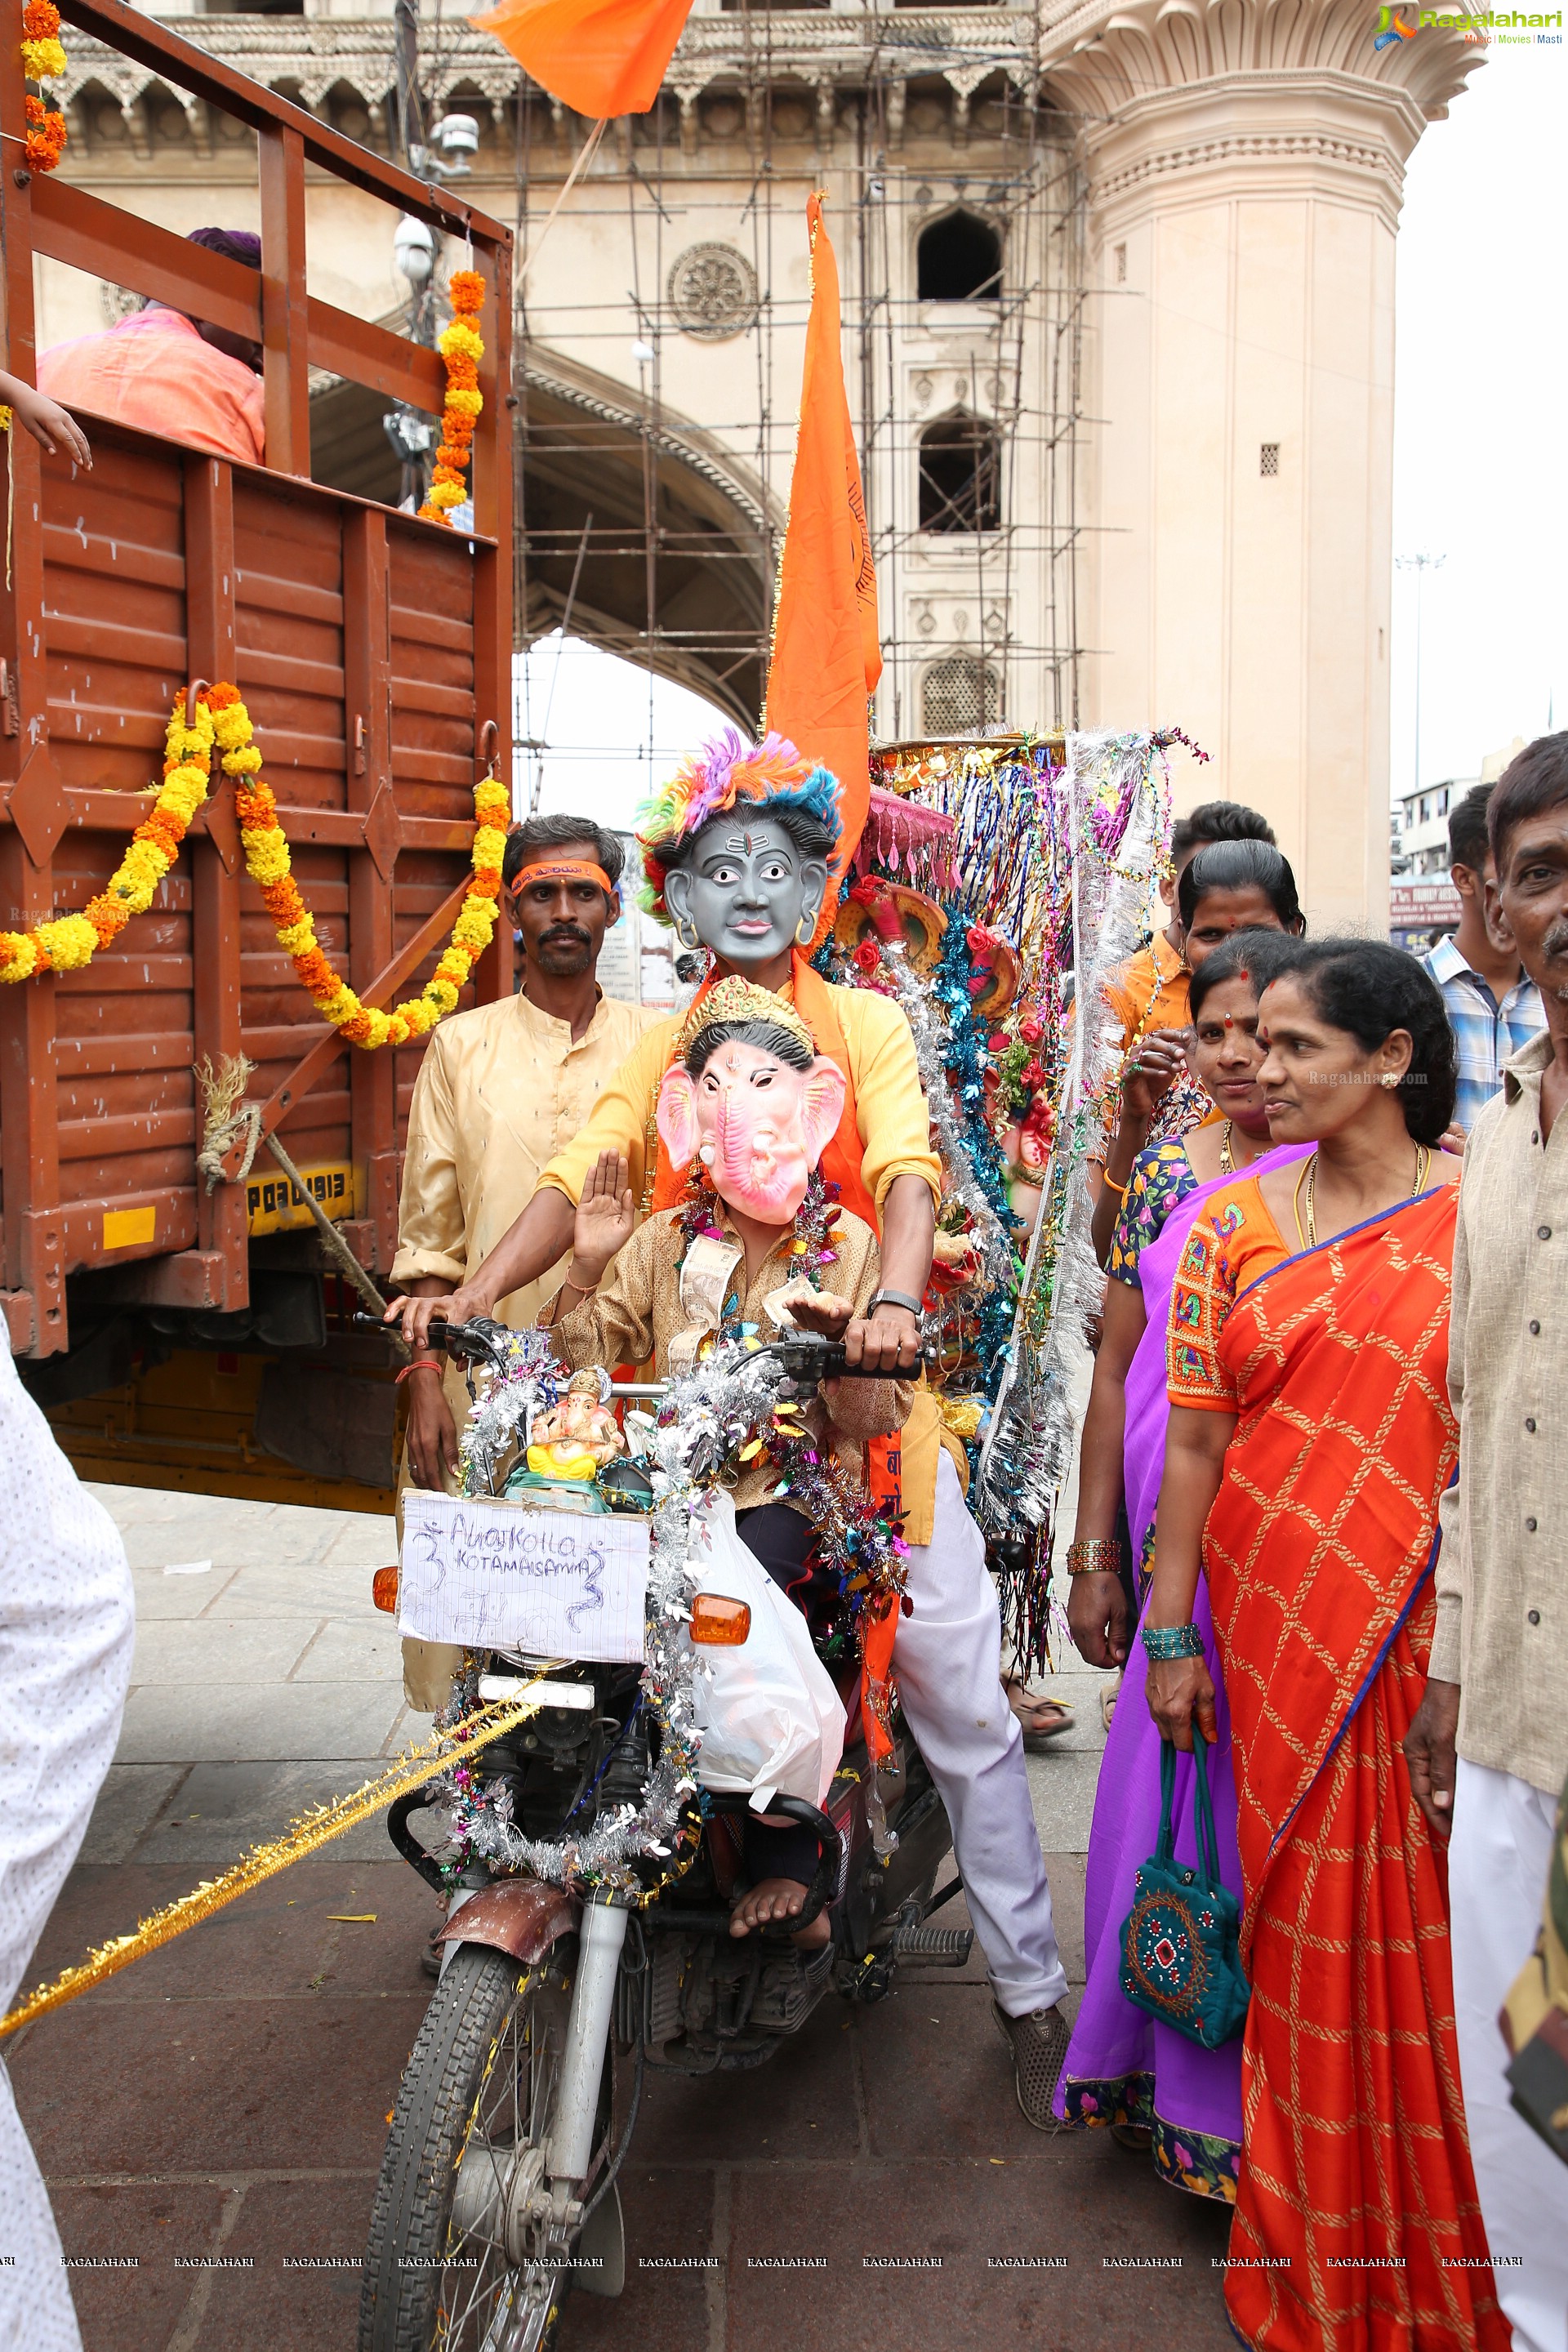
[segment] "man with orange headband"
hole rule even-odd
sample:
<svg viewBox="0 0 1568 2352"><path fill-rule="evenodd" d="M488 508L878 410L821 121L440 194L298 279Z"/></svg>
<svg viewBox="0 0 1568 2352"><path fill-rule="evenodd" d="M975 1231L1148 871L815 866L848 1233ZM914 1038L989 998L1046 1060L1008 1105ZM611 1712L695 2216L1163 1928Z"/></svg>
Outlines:
<svg viewBox="0 0 1568 2352"><path fill-rule="evenodd" d="M450 1302L455 1316L479 1316L558 1262L572 1244L577 1199L604 1152L626 1162L635 1202L656 1212L676 1205L686 1181L658 1138L655 1114L663 1076L703 1024L707 993L735 971L788 1003L844 1080L843 1110L819 1160L842 1204L880 1236L879 1286L846 1339L852 1359L889 1373L909 1361L930 1270L942 1179L909 1024L899 1004L876 992L828 985L808 961L847 864L837 779L774 734L757 747L731 730L693 755L644 812L638 836L649 885L646 903L689 950L708 949L713 970L689 1011L648 1031L603 1092L583 1131L551 1160L526 1211ZM1012 2049L1019 2104L1028 2121L1046 2131L1068 2033L1058 2005L1067 1991L1026 1774L1021 1732L998 1679L999 1615L980 1534L964 1504L958 1456L944 1448L933 1398L917 1390L895 1462L880 1465L900 1483L911 1615L883 1622L907 1717L946 1806L971 1916L987 1956L999 2024ZM422 1345L431 1309L412 1299L400 1308L406 1336Z"/></svg>
<svg viewBox="0 0 1568 2352"><path fill-rule="evenodd" d="M585 817L558 814L531 818L508 836L502 870L512 921L521 937L523 969L519 993L449 1018L430 1035L413 1095L404 1169L398 1249L390 1281L404 1295L445 1301L489 1255L533 1195L547 1161L583 1128L600 1092L658 1015L602 995L595 973L606 930L619 917L618 884L624 860L620 839ZM468 1407L460 1374L422 1349L410 1371L405 1474L416 1486L455 1486L458 1417ZM411 1706L432 1711L448 1696L451 1657L413 1642L405 1643L405 1692ZM513 1326L531 1322L552 1286L525 1277L494 1304L493 1312Z"/></svg>

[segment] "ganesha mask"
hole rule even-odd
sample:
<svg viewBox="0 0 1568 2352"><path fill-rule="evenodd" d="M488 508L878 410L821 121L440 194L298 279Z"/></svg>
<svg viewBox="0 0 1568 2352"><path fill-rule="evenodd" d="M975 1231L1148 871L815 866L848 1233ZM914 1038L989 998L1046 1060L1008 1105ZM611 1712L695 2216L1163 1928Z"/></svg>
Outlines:
<svg viewBox="0 0 1568 2352"><path fill-rule="evenodd" d="M846 1087L842 1071L828 1058L816 1055L804 1069L755 1044L731 1034L717 1045L695 1075L678 1062L668 1071L659 1090L657 1115L658 1133L675 1167L700 1160L721 1198L733 1209L766 1226L790 1224L805 1199L810 1176L842 1115Z"/></svg>

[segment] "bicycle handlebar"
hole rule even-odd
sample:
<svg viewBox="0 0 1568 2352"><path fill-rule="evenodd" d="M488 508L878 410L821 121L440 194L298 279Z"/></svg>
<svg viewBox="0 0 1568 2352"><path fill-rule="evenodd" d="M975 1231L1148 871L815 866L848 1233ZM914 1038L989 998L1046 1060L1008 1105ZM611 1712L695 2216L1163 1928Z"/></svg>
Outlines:
<svg viewBox="0 0 1568 2352"><path fill-rule="evenodd" d="M929 1345L921 1349L915 1362L894 1372L847 1363L843 1342L810 1333L795 1333L763 1342L757 1351L777 1359L786 1377L797 1384L812 1386L835 1378L882 1379L914 1376L921 1363L934 1360L935 1351ZM504 1361L497 1336L505 1328L485 1317L463 1324L433 1319L427 1329L427 1341L452 1355L474 1362L490 1361L499 1367ZM392 1336L394 1328L374 1316L357 1310L353 1318L353 1327ZM617 1392L634 1384L640 1394L648 1392L647 1384L619 1383Z"/></svg>

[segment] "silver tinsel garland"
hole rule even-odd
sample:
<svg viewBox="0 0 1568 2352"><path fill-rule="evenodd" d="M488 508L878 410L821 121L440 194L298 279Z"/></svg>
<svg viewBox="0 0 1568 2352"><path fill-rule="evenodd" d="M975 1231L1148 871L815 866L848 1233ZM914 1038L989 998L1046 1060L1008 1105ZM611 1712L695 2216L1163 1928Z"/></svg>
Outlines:
<svg viewBox="0 0 1568 2352"><path fill-rule="evenodd" d="M720 1470L757 1426L771 1421L783 1375L775 1359L729 1341L673 1381L642 1454L654 1490L646 1616L645 1664L641 1685L644 1712L661 1727L660 1750L638 1804L601 1814L577 1835L552 1841L530 1840L513 1822L510 1790L501 1781L479 1789L460 1763L434 1788L447 1800L448 1836L460 1853L480 1857L508 1873L526 1873L558 1885L593 1883L635 1887L634 1858L669 1856L684 1807L694 1795L700 1737L694 1714L696 1677L705 1669L688 1633L690 1601L701 1577L701 1559L694 1556L693 1524ZM480 1444L496 1443L505 1411L499 1405L481 1431ZM493 1390L474 1419L493 1404Z"/></svg>
<svg viewBox="0 0 1568 2352"><path fill-rule="evenodd" d="M1086 1160L1102 1129L1104 1100L1118 1074L1117 1025L1106 1004L1102 984L1145 937L1147 908L1165 854L1169 811L1159 746L1151 735L1069 734L1067 744L1066 812L1070 845L1075 1006L1073 1056L1028 1255L1006 1372L987 1427L979 1472L977 1514L989 1525L1033 1528L1045 1524L1070 1465L1077 1434L1071 1393L1091 1320L1100 1310L1105 1279L1093 1249ZM1125 807L1119 840L1105 838ZM1041 1293L1048 1269L1048 1301Z"/></svg>

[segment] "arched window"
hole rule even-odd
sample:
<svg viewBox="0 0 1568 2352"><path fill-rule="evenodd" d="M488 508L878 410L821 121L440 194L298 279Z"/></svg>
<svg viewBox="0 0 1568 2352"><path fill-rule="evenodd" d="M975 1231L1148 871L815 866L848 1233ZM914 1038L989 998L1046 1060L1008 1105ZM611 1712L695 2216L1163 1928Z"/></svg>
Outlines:
<svg viewBox="0 0 1568 2352"><path fill-rule="evenodd" d="M962 210L947 214L929 225L920 236L917 247L917 297L923 301L998 300L1001 288L1002 247L996 230L977 215Z"/></svg>
<svg viewBox="0 0 1568 2352"><path fill-rule="evenodd" d="M1000 444L995 426L962 409L934 421L921 432L919 444L919 521L921 530L931 532L978 532L997 530L1000 519Z"/></svg>
<svg viewBox="0 0 1568 2352"><path fill-rule="evenodd" d="M968 735L996 724L1004 718L1002 679L997 667L973 656L954 655L934 662L925 670L921 682L922 726L929 736Z"/></svg>

